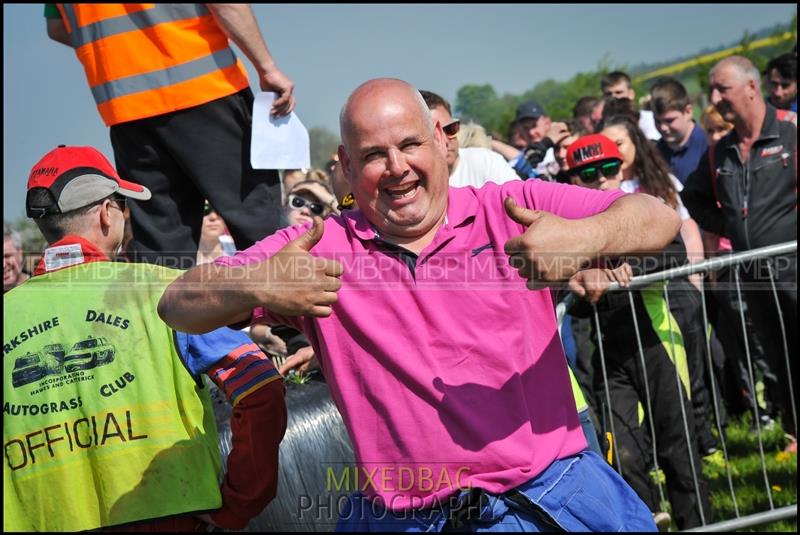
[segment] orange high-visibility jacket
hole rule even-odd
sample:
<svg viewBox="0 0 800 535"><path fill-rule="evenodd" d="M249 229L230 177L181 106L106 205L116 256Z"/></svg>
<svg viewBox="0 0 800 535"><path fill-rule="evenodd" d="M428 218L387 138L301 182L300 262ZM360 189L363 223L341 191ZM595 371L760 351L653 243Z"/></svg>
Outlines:
<svg viewBox="0 0 800 535"><path fill-rule="evenodd" d="M231 49L226 35L204 4L57 4L58 8L78 57L84 67L88 82L102 118L108 126L194 107L235 93L249 85L244 66Z"/></svg>

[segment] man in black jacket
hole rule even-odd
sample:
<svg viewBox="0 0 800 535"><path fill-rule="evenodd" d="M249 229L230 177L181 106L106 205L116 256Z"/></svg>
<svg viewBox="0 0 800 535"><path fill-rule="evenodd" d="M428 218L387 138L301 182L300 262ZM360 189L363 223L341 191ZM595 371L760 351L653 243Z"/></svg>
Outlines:
<svg viewBox="0 0 800 535"><path fill-rule="evenodd" d="M697 169L689 176L681 197L692 216L703 229L728 237L736 252L797 240L797 151L796 114L776 109L764 101L760 88L760 74L751 62L744 57L732 56L717 63L710 72L711 100L725 120L734 124L734 129L717 143L701 160ZM797 322L796 253L743 266L746 299L755 326L765 347L765 352L779 379L779 388L772 395L782 409L784 426L794 436L796 431L787 381L796 374L785 371L783 336L769 280L770 275L775 278L783 321L786 329L789 358L794 361L796 353L796 332L791 326Z"/></svg>

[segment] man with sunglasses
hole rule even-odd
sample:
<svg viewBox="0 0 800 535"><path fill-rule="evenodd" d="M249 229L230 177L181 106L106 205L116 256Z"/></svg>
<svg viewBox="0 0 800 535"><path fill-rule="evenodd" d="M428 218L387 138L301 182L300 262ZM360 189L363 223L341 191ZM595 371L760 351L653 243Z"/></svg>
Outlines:
<svg viewBox="0 0 800 535"><path fill-rule="evenodd" d="M430 111L434 121L439 122L446 137L447 145L447 155L446 159L450 175L449 185L456 187L473 186L478 188L487 182L494 182L500 184L518 178L512 167L498 154L491 150L478 147L460 148L457 136L460 128L460 120L452 118L450 105L444 98L430 91L419 90Z"/></svg>
<svg viewBox="0 0 800 535"><path fill-rule="evenodd" d="M313 227L284 229L231 258L219 258L215 266L196 266L166 290L158 309L169 325L198 332L237 322L284 323L306 332L354 446L359 474L371 476L343 506L338 529L428 530L471 529L656 530L646 506L600 456L587 451L557 330L554 303L548 285L562 283L599 256L659 250L678 232L680 221L675 211L649 196L599 192L541 181L512 181L475 188L449 188L446 136L416 88L400 79L376 79L356 87L341 110L339 159L359 208L314 223ZM312 287L319 291L298 317L271 302L274 294ZM279 287L269 276L275 272L295 274L293 280ZM244 271L248 279L236 283Z"/></svg>
<svg viewBox="0 0 800 535"><path fill-rule="evenodd" d="M14 312L4 314L4 396L3 441L5 445L4 482L4 531L90 531L105 528L124 531L207 531L212 525L239 531L277 495L278 446L287 425L283 380L266 356L243 333L223 327L198 336L172 330L159 319L156 306L164 287L180 272L151 264L112 262L123 238L125 199L133 198L144 204L152 195L146 187L122 179L105 157L92 147L60 147L46 154L31 170L25 207L49 243L31 280L4 295L4 306ZM206 379L214 383L233 406L232 431L234 438L223 482L214 413Z"/></svg>

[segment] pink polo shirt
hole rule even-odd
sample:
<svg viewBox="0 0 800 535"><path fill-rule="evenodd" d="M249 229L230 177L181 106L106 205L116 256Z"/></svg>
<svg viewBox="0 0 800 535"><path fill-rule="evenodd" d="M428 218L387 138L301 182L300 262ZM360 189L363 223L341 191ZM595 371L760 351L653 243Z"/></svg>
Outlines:
<svg viewBox="0 0 800 535"><path fill-rule="evenodd" d="M503 251L505 242L526 230L506 215L502 200L510 194L520 206L551 212L565 218L583 218L605 210L622 192L606 192L534 180L449 189L447 220L417 259L413 272L397 253L381 242L375 230L359 210L326 219L323 237L310 254L338 260L345 266L337 301L329 318L281 317L260 308L253 312L253 322L289 325L304 332L311 343L354 445L357 467L330 464L328 484L352 491L359 490L395 511L441 504L460 487L477 486L494 493L501 493L537 476L555 459L566 457L587 448L574 402L550 290L529 291ZM308 228L297 226L282 230L234 256L217 259L220 265L244 265L265 259Z"/></svg>

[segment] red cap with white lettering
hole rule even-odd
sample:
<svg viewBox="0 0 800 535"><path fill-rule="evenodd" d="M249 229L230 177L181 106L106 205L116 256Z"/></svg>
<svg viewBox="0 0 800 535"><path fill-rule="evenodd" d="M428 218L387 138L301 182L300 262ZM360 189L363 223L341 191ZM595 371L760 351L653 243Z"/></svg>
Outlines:
<svg viewBox="0 0 800 535"><path fill-rule="evenodd" d="M623 160L622 156L616 144L609 138L601 134L591 134L578 139L568 147L566 160L569 167L570 171L575 171L584 166L595 163L612 159Z"/></svg>
<svg viewBox="0 0 800 535"><path fill-rule="evenodd" d="M60 145L47 154L33 167L29 176L27 187L26 210L28 217L40 218L50 214L59 214L69 212L92 204L113 194L117 194L139 200L147 200L151 198L151 193L146 187L121 179L114 168L102 153L91 147L70 147ZM32 198L31 192L38 188L46 189L50 194L49 203L41 203L42 196L37 195L38 202Z"/></svg>

